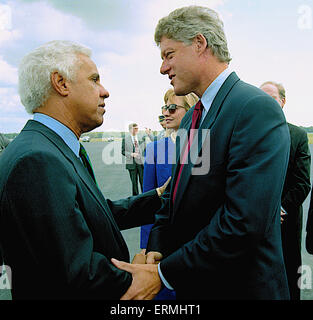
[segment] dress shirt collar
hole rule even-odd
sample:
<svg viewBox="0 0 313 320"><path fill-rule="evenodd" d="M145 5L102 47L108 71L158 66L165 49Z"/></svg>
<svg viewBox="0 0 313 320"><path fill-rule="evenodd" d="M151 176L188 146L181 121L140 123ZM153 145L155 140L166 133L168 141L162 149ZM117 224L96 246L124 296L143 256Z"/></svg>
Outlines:
<svg viewBox="0 0 313 320"><path fill-rule="evenodd" d="M202 103L206 114L209 110L215 97L223 84L232 71L231 71L229 67L223 71L209 86L202 95L201 100Z"/></svg>
<svg viewBox="0 0 313 320"><path fill-rule="evenodd" d="M60 122L51 117L41 113L35 113L33 119L34 120L41 123L52 130L61 137L68 146L74 153L78 158L79 156L80 145L79 141L73 132L67 127Z"/></svg>
<svg viewBox="0 0 313 320"><path fill-rule="evenodd" d="M131 137L134 144L136 140L137 142L138 144L138 139L137 135L133 136L132 134Z"/></svg>

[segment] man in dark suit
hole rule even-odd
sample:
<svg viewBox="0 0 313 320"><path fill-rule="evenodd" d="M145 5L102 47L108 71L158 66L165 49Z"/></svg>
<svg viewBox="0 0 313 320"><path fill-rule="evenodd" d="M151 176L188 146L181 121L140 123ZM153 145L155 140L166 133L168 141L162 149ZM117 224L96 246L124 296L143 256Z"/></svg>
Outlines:
<svg viewBox="0 0 313 320"><path fill-rule="evenodd" d="M53 41L36 49L23 59L19 69L19 90L22 102L29 113L34 113L34 120L29 121L16 139L10 144L0 160L0 240L4 261L12 269L12 299L119 299L131 284L132 278L130 274L115 267L110 261L111 256L129 260L129 252L120 230L152 222L154 212L162 205L159 196L163 190L155 190L138 196L116 201L105 199L97 186L90 162L85 150L79 142L80 135L101 125L105 111L104 99L110 95L100 83L99 74L96 66L90 58L91 52L88 48L68 41Z"/></svg>
<svg viewBox="0 0 313 320"><path fill-rule="evenodd" d="M301 253L302 227L303 213L302 204L308 195L311 187L310 180L310 171L311 157L308 145L308 140L307 133L302 129L292 124L288 123L291 141L288 167L282 195L281 222L282 241L284 258L288 280L290 294L291 300L300 300L300 289L298 285L299 275L300 277L299 268L302 264ZM286 102L285 88L282 85L271 81L267 81L261 85L261 89L277 101L282 109Z"/></svg>
<svg viewBox="0 0 313 320"><path fill-rule="evenodd" d="M161 282L176 291L177 299L289 299L288 286L282 251L280 227L280 208L283 183L287 168L290 142L289 133L284 115L278 104L261 90L242 81L228 67L230 59L222 22L214 11L203 7L193 6L178 9L159 21L155 34L155 41L160 46L162 60L161 73L168 75L177 96L194 92L201 100L184 116L179 130L188 133L192 141L189 154L184 147L185 136L181 136L176 146L177 164L174 169L169 199L157 214L147 247L147 263L160 261L159 265L153 264L132 265L112 258L114 265L133 273L133 283L122 299L151 299L161 287ZM200 130L198 140L194 134L198 126ZM185 154L194 159L199 156L198 161L189 161Z"/></svg>
<svg viewBox="0 0 313 320"><path fill-rule="evenodd" d="M125 156L126 160L126 168L129 172L130 177L132 185L132 195L138 195L139 193L138 179L142 191L143 189L143 170L145 143L144 137L138 138L138 126L135 122L129 125L129 134L124 137L122 143L122 148L121 153Z"/></svg>

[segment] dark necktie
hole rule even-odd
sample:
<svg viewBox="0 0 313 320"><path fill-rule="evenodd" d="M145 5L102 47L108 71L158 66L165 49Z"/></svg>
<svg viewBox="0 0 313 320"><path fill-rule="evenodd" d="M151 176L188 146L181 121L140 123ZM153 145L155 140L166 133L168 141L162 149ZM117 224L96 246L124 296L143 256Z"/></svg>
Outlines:
<svg viewBox="0 0 313 320"><path fill-rule="evenodd" d="M142 164L142 158L141 156L138 142L136 138L134 138L134 142L135 152L136 153L139 155L139 158L135 158L135 160L137 164Z"/></svg>
<svg viewBox="0 0 313 320"><path fill-rule="evenodd" d="M181 174L183 169L184 164L186 163L186 159L190 150L194 137L195 133L194 129L198 129L199 127L202 114L203 108L202 102L199 100L195 106L192 117L192 121L190 133L188 141L188 143L185 148L184 153L182 157L182 161L180 161L180 167L179 171L174 188L173 197L173 203L174 203L180 178L181 178Z"/></svg>
<svg viewBox="0 0 313 320"><path fill-rule="evenodd" d="M138 143L135 137L134 139L135 153L139 153L139 148Z"/></svg>
<svg viewBox="0 0 313 320"><path fill-rule="evenodd" d="M84 165L88 171L90 175L97 185L97 183L95 177L90 160L86 151L84 147L80 144L80 148L79 155L82 160L82 161Z"/></svg>

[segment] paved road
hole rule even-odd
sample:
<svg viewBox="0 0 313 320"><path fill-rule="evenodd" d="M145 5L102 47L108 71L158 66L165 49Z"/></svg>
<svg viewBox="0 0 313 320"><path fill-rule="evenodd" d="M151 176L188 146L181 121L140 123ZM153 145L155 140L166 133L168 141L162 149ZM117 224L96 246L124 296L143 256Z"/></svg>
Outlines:
<svg viewBox="0 0 313 320"><path fill-rule="evenodd" d="M129 176L124 164L121 163L120 150L120 141L111 142L109 143L105 142L83 143L91 159L95 173L99 186L105 197L114 200L125 198L131 195L131 184ZM129 247L131 259L140 249L139 247L140 235L140 228L133 228L133 229L122 231L124 237ZM302 252L303 260L303 264L310 266L311 270L313 270L313 256L307 253L303 246ZM313 300L313 289L304 289L301 296L302 300ZM309 204L310 194L304 203L304 210L303 225L305 229L307 214ZM114 159L113 149L115 149L115 163L105 164L102 160L103 158L111 160ZM8 293L4 293L0 291L0 299L10 299L10 295ZM313 154L313 145L310 145L311 154ZM303 233L303 240L305 235L305 231ZM312 175L312 168L311 170L311 177Z"/></svg>

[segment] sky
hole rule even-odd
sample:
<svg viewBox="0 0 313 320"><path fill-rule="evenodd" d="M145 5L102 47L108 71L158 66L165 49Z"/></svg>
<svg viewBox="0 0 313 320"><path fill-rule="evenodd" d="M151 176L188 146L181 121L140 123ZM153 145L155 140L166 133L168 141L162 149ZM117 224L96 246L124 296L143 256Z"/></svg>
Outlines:
<svg viewBox="0 0 313 320"><path fill-rule="evenodd" d="M92 49L92 59L98 67L102 85L109 91L110 96L106 101L106 111L103 124L93 131L127 131L128 123L137 122L140 129L149 128L153 130L162 130L156 119L160 113L164 94L171 86L168 77L160 74L161 61L159 48L154 42L154 31L159 19L169 14L174 9L188 5L198 5L210 7L218 12L223 21L229 49L232 59L230 66L242 80L258 87L265 81L270 80L282 83L286 90L286 104L284 108L287 121L300 126L313 126L313 104L312 100L313 84L313 0L118 0L0 0L0 132L7 133L19 132L32 116L26 113L18 95L18 65L23 56L42 44L52 40L69 40L78 42Z"/></svg>

